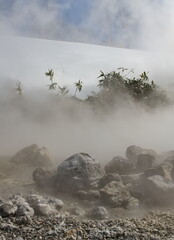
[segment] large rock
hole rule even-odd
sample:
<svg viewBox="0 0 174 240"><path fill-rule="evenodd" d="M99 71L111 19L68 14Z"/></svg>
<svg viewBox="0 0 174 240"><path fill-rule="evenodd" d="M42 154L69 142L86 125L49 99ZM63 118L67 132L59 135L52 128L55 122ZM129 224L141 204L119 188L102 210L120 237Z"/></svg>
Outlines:
<svg viewBox="0 0 174 240"><path fill-rule="evenodd" d="M136 167L137 163L138 157L140 154L148 154L155 157L157 160L158 156L158 155L154 150L150 149L144 149L140 147L135 145L132 145L128 147L126 151L126 154L127 158L133 162Z"/></svg>
<svg viewBox="0 0 174 240"><path fill-rule="evenodd" d="M33 175L33 179L37 186L41 188L47 189L50 188L54 188L56 185L56 171L52 170L44 169L42 168L38 168L34 170Z"/></svg>
<svg viewBox="0 0 174 240"><path fill-rule="evenodd" d="M126 174L130 173L133 167L133 165L131 161L119 156L114 157L111 161L110 161L106 164L105 169L106 173L111 173Z"/></svg>
<svg viewBox="0 0 174 240"><path fill-rule="evenodd" d="M58 190L62 191L71 192L76 192L80 190L85 190L94 189L98 187L98 183L100 179L104 174L104 173L101 168L99 162L98 162L87 154L85 153L78 153L80 154L75 154L70 157L63 162L63 163L58 166L57 171L57 182Z"/></svg>
<svg viewBox="0 0 174 240"><path fill-rule="evenodd" d="M142 153L138 155L137 160L137 170L144 172L147 169L152 168L157 164L156 157L154 155L150 154L145 154L143 153L142 155Z"/></svg>
<svg viewBox="0 0 174 240"><path fill-rule="evenodd" d="M146 192L146 195L150 198L153 203L158 204L165 205L171 203L173 203L174 199L174 182L169 180L167 180L163 177L159 175L154 175L156 176L149 177L145 182L144 188Z"/></svg>
<svg viewBox="0 0 174 240"><path fill-rule="evenodd" d="M102 201L106 204L111 206L114 207L126 206L128 203L129 198L130 200L130 194L128 188L121 183L119 182L112 181L103 188L100 190L101 200Z"/></svg>
<svg viewBox="0 0 174 240"><path fill-rule="evenodd" d="M12 203L12 201L8 200L9 201L2 202L0 205L0 215L4 217L6 217L13 216L16 212L18 208L17 206Z"/></svg>
<svg viewBox="0 0 174 240"><path fill-rule="evenodd" d="M24 148L15 154L15 155L11 160L11 162L19 164L25 164L31 166L36 166L41 167L45 166L48 167L52 165L52 158L47 148L44 147L40 148L39 148L37 144L34 144Z"/></svg>
<svg viewBox="0 0 174 240"><path fill-rule="evenodd" d="M35 194L31 194L26 197L26 200L29 204L34 210L35 214L38 215L47 216L57 214L59 210L63 207L63 202L61 200L52 198L45 198L42 196Z"/></svg>
<svg viewBox="0 0 174 240"><path fill-rule="evenodd" d="M108 219L109 217L109 213L105 207L103 206L96 206L92 208L91 208L88 213L87 215L88 217L93 219L100 220Z"/></svg>
<svg viewBox="0 0 174 240"><path fill-rule="evenodd" d="M105 175L100 179L99 184L99 188L101 189L102 188L109 183L113 181L122 182L122 180L119 174L115 173L107 173L109 174Z"/></svg>

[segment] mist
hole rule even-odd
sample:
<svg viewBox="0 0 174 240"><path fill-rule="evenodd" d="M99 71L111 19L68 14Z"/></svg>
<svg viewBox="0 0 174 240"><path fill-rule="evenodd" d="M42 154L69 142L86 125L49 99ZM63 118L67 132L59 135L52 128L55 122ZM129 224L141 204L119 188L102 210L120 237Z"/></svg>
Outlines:
<svg viewBox="0 0 174 240"><path fill-rule="evenodd" d="M150 112L132 103L127 106L120 105L117 109L113 109L109 114L97 115L91 107L78 104L67 99L60 103L57 99L51 97L47 90L48 82L44 75L48 68L53 68L60 83L69 87L72 96L74 92L74 82L80 79L84 82L83 94L78 96L83 98L96 88L97 78L101 70L108 72L120 67L135 68L139 75L142 71L149 71L150 78L162 86L173 83L173 71L174 67L173 48L174 37L173 30L174 15L173 17L174 1L166 0L146 0L142 1L134 0L104 0L84 1L84 7L77 1L50 1L0 0L0 50L1 54L0 63L0 137L0 155L12 155L25 146L36 143L40 146L46 146L54 156L56 160L61 161L68 156L77 152L87 152L93 157L101 161L109 161L114 155L124 155L127 147L134 144L146 148L152 148L160 152L174 149L172 140L174 132L173 127L174 115L172 106L165 109L159 108ZM15 83L19 80L24 86L24 95L20 98L15 91ZM90 45L88 43L125 48L129 49L119 49ZM78 6L80 6L75 16L71 10ZM88 44L66 43L57 40L73 42L79 42ZM37 40L32 38L39 38L48 40ZM131 49L141 49L141 51L135 51Z"/></svg>

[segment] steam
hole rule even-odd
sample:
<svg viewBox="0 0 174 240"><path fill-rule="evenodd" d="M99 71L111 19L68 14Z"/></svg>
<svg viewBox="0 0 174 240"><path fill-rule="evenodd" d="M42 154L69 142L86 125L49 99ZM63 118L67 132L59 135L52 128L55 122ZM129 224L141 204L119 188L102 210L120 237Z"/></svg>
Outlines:
<svg viewBox="0 0 174 240"><path fill-rule="evenodd" d="M148 53L142 51L124 50L93 46L89 49L86 45L76 45L52 42L40 40L11 38L4 38L0 43L1 58L0 63L0 84L1 88L0 95L0 155L11 155L21 148L34 143L45 146L52 152L56 160L60 161L72 154L79 152L86 152L97 159L103 161L107 161L117 154L124 155L127 146L134 144L147 148L153 148L160 152L173 149L173 124L174 120L173 107L171 106L166 109L158 109L154 112L149 112L135 105L122 106L105 115L97 115L91 107L66 99L62 102L39 89L39 86L46 86L47 82L44 78L44 72L50 67L58 71L58 78L69 85L80 79L89 85L93 84L100 70L111 71L120 66L134 68L138 71L149 71L153 78L159 84L164 84L164 78L168 83L173 77L173 55L154 54L152 59ZM173 52L174 37L173 31L174 15L174 2L170 0L142 0L91 0L77 1L71 0L61 1L47 0L43 1L35 0L26 1L22 0L0 0L0 35L10 35L81 42L100 44L111 46ZM29 86L36 90L30 90L24 82L25 91L22 97L16 95L14 88L16 80L27 81ZM67 17L75 3L86 4L85 9L81 6L77 13L79 21L75 18L75 14Z"/></svg>
<svg viewBox="0 0 174 240"><path fill-rule="evenodd" d="M56 0L46 1L33 0L29 1L17 0L11 1L0 0L0 30L1 34L10 34L22 36L71 41L83 42L95 44L102 44L111 46L163 51L173 51L174 36L173 31L174 18L173 14L174 8L174 2L171 0L145 0L141 1L137 0L84 0L83 2L79 0L74 1L72 0L62 1Z"/></svg>

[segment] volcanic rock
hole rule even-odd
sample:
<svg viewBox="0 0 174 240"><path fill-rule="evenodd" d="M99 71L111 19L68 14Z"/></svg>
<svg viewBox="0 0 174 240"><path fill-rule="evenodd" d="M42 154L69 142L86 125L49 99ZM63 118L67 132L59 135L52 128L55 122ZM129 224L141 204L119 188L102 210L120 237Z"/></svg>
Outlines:
<svg viewBox="0 0 174 240"><path fill-rule="evenodd" d="M111 206L114 207L126 206L130 197L130 193L127 187L122 184L122 183L114 181L111 182L101 189L100 188L101 201L106 204Z"/></svg>
<svg viewBox="0 0 174 240"><path fill-rule="evenodd" d="M45 166L48 167L52 165L52 158L47 148L44 147L40 148L39 148L37 144L34 144L24 148L16 153L15 155L11 160L12 163L23 164L31 166L36 166L41 167Z"/></svg>
<svg viewBox="0 0 174 240"><path fill-rule="evenodd" d="M127 158L133 162L135 166L136 166L138 158L139 155L142 154L148 154L155 157L156 158L158 158L158 156L156 152L154 150L150 149L144 149L140 147L135 145L132 145L128 147L126 151L126 154Z"/></svg>
<svg viewBox="0 0 174 240"><path fill-rule="evenodd" d="M80 190L84 190L84 191L92 189L96 189L98 187L98 183L100 179L104 174L104 173L101 168L99 162L98 162L86 153L78 153L80 154L75 154L70 157L64 161L58 166L57 171L57 182L58 182L57 186L59 191L70 192L77 192Z"/></svg>
<svg viewBox="0 0 174 240"><path fill-rule="evenodd" d="M115 156L117 157L114 157L111 161L106 164L105 169L106 173L111 173L126 174L130 173L132 169L133 165L131 161L119 156Z"/></svg>
<svg viewBox="0 0 174 240"><path fill-rule="evenodd" d="M109 217L109 213L105 207L103 206L96 206L91 209L89 211L87 215L89 217L94 219L101 220L108 219Z"/></svg>
<svg viewBox="0 0 174 240"><path fill-rule="evenodd" d="M34 170L33 175L33 179L37 186L41 188L51 188L49 187L54 188L56 185L56 171L52 170L45 169L41 168L38 168Z"/></svg>

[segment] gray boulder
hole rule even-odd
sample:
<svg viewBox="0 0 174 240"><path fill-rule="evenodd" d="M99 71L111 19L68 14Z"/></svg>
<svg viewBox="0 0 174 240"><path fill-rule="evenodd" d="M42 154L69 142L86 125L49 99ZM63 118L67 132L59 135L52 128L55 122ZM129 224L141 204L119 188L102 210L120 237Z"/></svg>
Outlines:
<svg viewBox="0 0 174 240"><path fill-rule="evenodd" d="M52 206L47 203L40 203L34 206L36 207L34 208L36 216L37 215L46 216L53 215L57 214L57 210Z"/></svg>
<svg viewBox="0 0 174 240"><path fill-rule="evenodd" d="M104 174L104 173L101 168L99 162L98 162L86 153L78 153L80 154L75 154L70 157L64 161L58 166L57 171L57 186L59 191L72 192L77 192L80 190L84 190L84 191L97 188L98 187L98 183L100 179Z"/></svg>
<svg viewBox="0 0 174 240"><path fill-rule="evenodd" d="M92 201L98 200L100 198L100 194L99 190L93 190L85 191L81 190L77 192L76 195L79 199L83 200Z"/></svg>
<svg viewBox="0 0 174 240"><path fill-rule="evenodd" d="M107 173L111 173L126 174L130 173L133 167L133 165L131 161L119 156L114 157L111 161L110 161L106 164L105 168L105 172Z"/></svg>
<svg viewBox="0 0 174 240"><path fill-rule="evenodd" d="M126 151L126 157L133 162L136 167L137 163L138 157L140 154L148 154L155 157L157 159L158 159L158 155L154 150L150 149L145 149L135 145L132 145L128 147Z"/></svg>
<svg viewBox="0 0 174 240"><path fill-rule="evenodd" d="M3 217L7 217L15 215L16 211L17 211L18 207L12 203L13 202L9 200L7 201L3 201L5 202L1 203L0 208L0 215Z"/></svg>
<svg viewBox="0 0 174 240"><path fill-rule="evenodd" d="M152 203L163 205L166 205L170 203L173 203L174 199L174 182L166 179L163 177L159 175L155 175L146 179L146 180L144 183L144 188L146 192L146 195L151 199Z"/></svg>
<svg viewBox="0 0 174 240"><path fill-rule="evenodd" d="M156 157L154 155L150 154L145 154L143 153L142 155L142 153L138 155L137 160L137 170L144 172L147 169L152 168L157 164Z"/></svg>
<svg viewBox="0 0 174 240"><path fill-rule="evenodd" d="M123 183L113 181L109 183L106 186L101 189L100 190L101 200L102 202L111 206L114 207L126 206L130 197L130 193L127 187L122 184Z"/></svg>
<svg viewBox="0 0 174 240"><path fill-rule="evenodd" d="M34 215L34 211L26 201L21 195L14 195L14 197L13 195L11 199L10 199L15 206L17 206L17 211L15 213L16 216L25 216L30 217Z"/></svg>
<svg viewBox="0 0 174 240"><path fill-rule="evenodd" d="M105 175L100 179L99 184L99 188L101 189L102 188L109 183L113 181L122 182L122 180L119 174L115 173L107 173L109 174Z"/></svg>
<svg viewBox="0 0 174 240"><path fill-rule="evenodd" d="M131 210L138 209L140 206L140 201L137 199L133 197L131 197L128 201L128 203L126 207L126 209Z"/></svg>
<svg viewBox="0 0 174 240"><path fill-rule="evenodd" d="M103 206L96 206L92 208L92 210L91 208L87 214L87 216L93 219L100 220L108 219L109 217L109 213L107 209Z"/></svg>
<svg viewBox="0 0 174 240"><path fill-rule="evenodd" d="M61 200L57 199L49 198L45 198L42 196L35 194L31 194L26 197L26 200L29 204L34 210L34 212L36 215L47 216L57 214L59 209L60 210L63 206L63 202Z"/></svg>
<svg viewBox="0 0 174 240"><path fill-rule="evenodd" d="M52 170L45 169L41 168L38 168L34 170L33 175L33 179L36 184L39 188L54 188L56 185L56 171Z"/></svg>
<svg viewBox="0 0 174 240"><path fill-rule="evenodd" d="M47 148L44 147L40 148L39 147L37 144L34 144L24 148L16 153L15 155L11 160L12 163L29 165L30 166L36 166L41 167L45 166L48 167L52 165L52 158Z"/></svg>
<svg viewBox="0 0 174 240"><path fill-rule="evenodd" d="M75 216L83 217L85 215L85 211L81 208L79 207L74 207L70 209L69 210L70 214L71 214Z"/></svg>

